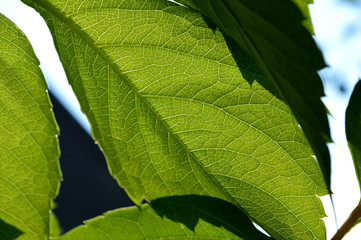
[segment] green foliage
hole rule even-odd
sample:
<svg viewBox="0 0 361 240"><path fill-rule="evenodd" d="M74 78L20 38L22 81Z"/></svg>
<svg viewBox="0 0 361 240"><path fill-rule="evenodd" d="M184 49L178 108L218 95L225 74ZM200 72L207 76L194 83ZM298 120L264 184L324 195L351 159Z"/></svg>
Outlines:
<svg viewBox="0 0 361 240"><path fill-rule="evenodd" d="M187 239L249 239L265 240L270 238L257 231L247 216L233 205L219 199L190 195L188 196L183 196L162 198L155 200L150 204L145 204L139 207L126 208L108 212L102 216L86 222L86 225L76 228L63 236L58 240L87 239L95 239L99 240L114 239Z"/></svg>
<svg viewBox="0 0 361 240"><path fill-rule="evenodd" d="M49 26L69 81L92 127L92 135L104 152L111 173L138 206L109 212L73 230L59 239L117 239L176 238L270 239L253 227L250 219L259 224L275 239L325 239L324 211L318 196L326 194L330 176L328 151L325 143L329 135L326 112L320 100L324 90L316 71L323 66L323 59L305 26L312 32L311 23L291 1L208 1L181 1L194 9L161 0L102 0L22 0L41 14ZM0 219L11 236L22 233L23 239L42 239L57 235L60 230L55 217L49 213L51 201L56 195L59 183L57 129L51 111L45 83L30 45L20 31L3 16L0 37L1 114L0 119L0 153L2 157L0 177L19 187L20 193L4 184L0 186ZM307 1L295 1L308 17ZM140 205L144 198L151 204ZM324 177L315 158L314 153L319 161ZM218 30L214 22L225 34Z"/></svg>
<svg viewBox="0 0 361 240"><path fill-rule="evenodd" d="M356 174L359 184L361 190L361 109L360 105L361 99L361 79L355 86L349 102L348 106L346 110L345 123L345 127L348 144L353 160ZM361 219L360 217L351 227L352 227L360 223ZM361 204L361 198L360 201Z"/></svg>
<svg viewBox="0 0 361 240"><path fill-rule="evenodd" d="M311 32L312 26L297 7L301 7L306 16L310 16L307 5L310 1L296 0L247 0L181 0L180 2L195 8L213 21L216 25L236 42L243 50L249 54L271 81L289 105L302 128L317 158L324 176L330 194L330 179L331 173L329 152L325 142L331 141L326 109L320 98L324 95L322 83L317 71L326 66L323 58L312 37L304 26L305 24Z"/></svg>
<svg viewBox="0 0 361 240"><path fill-rule="evenodd" d="M300 238L305 237L322 239L326 233L321 218L325 216L317 195L325 194L323 180L307 141L288 107L281 99L272 85L241 49L231 41L226 42L219 30L212 31L197 12L162 0L117 2L111 1L39 1L25 1L39 11L46 21L54 37L59 54L70 82L92 126L92 132L106 156L111 172L136 203L140 204L143 198L149 201L163 196L194 194L213 196L230 202L245 210L251 217L271 234L279 239Z"/></svg>
<svg viewBox="0 0 361 240"><path fill-rule="evenodd" d="M13 239L21 233L19 239L45 239L50 235L49 224L49 215L52 199L56 196L59 186L60 171L58 165L59 148L56 136L58 131L51 108L50 100L46 91L47 85L39 67L39 63L25 35L9 20L0 14L0 160L0 177L1 181L0 188L0 235L10 236L0 239ZM9 223L14 227L7 226Z"/></svg>
<svg viewBox="0 0 361 240"><path fill-rule="evenodd" d="M361 188L361 109L360 105L361 101L361 81L359 81L354 88L353 92L350 99L346 112L345 126L346 128L346 135L348 142L349 147L353 158L356 174L358 179L360 188Z"/></svg>

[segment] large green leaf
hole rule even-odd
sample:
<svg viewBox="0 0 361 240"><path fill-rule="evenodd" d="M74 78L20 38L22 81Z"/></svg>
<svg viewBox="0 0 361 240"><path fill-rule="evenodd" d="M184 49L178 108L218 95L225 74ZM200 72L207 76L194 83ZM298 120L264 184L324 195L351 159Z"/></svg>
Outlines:
<svg viewBox="0 0 361 240"><path fill-rule="evenodd" d="M108 212L102 216L85 222L86 225L75 228L60 238L60 240L90 240L94 239L98 240L119 239L129 240L144 239L234 239L265 240L270 238L255 229L253 225L246 215L234 206L222 200L207 197L191 196L183 196L179 197L171 197L154 200L151 204L145 204L139 207L126 208Z"/></svg>
<svg viewBox="0 0 361 240"><path fill-rule="evenodd" d="M309 13L307 6L310 0L206 0L180 0L180 2L194 7L210 19L250 55L276 87L289 105L300 124L318 160L330 193L330 177L331 173L329 152L326 143L331 141L326 109L320 98L324 95L322 83L317 71L326 66L324 60L309 31L312 32L312 26L309 20ZM306 20L298 7L302 9L303 14L307 16ZM305 24L309 30L308 32L304 26Z"/></svg>
<svg viewBox="0 0 361 240"><path fill-rule="evenodd" d="M46 0L24 1L38 10L45 19L52 33L69 80L92 127L92 134L105 154L111 172L136 203L140 204L144 197L149 201L164 196L192 194L212 196L228 201L243 209L258 223L277 239L322 239L326 236L322 219L325 215L318 196L326 193L321 172L306 139L287 105L280 98L273 86L240 48L231 41L226 42L222 34L209 28L199 13L163 0L138 1L134 0L123 1L99 0L85 1Z"/></svg>
<svg viewBox="0 0 361 240"><path fill-rule="evenodd" d="M355 168L356 174L359 182L360 190L361 188L361 104L360 106L361 100L361 80L355 86L349 102L349 104L346 110L345 126L346 130L346 135L348 142L349 147L351 152Z"/></svg>
<svg viewBox="0 0 361 240"><path fill-rule="evenodd" d="M0 218L7 224L14 226L23 233L18 239L44 239L50 235L50 214L52 200L58 193L60 173L58 162L59 151L57 138L58 130L51 108L50 100L46 91L47 85L39 67L39 63L25 35L9 20L0 14L0 160ZM0 232L5 230L1 228Z"/></svg>

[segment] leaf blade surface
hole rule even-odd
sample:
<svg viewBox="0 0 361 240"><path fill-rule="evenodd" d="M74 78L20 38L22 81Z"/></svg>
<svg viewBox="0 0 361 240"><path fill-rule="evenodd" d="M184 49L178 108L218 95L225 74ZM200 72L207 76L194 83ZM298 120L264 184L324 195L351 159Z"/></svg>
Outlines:
<svg viewBox="0 0 361 240"><path fill-rule="evenodd" d="M60 240L83 239L130 239L134 240L139 239L237 239L272 239L256 230L249 219L243 212L227 202L218 199L189 195L191 196L171 197L154 200L151 204L145 204L138 207L124 208L108 212L101 216L85 222L85 225L76 228L59 238Z"/></svg>
<svg viewBox="0 0 361 240"><path fill-rule="evenodd" d="M212 20L216 25L236 42L249 54L275 86L289 105L304 131L317 158L324 176L327 187L331 194L330 183L331 170L329 153L326 143L331 141L326 109L320 98L324 96L322 82L317 71L326 66L320 51L311 36L312 28L308 4L313 1L265 0L258 1L238 0L205 0L197 1L189 0L183 1L178 1L196 9Z"/></svg>
<svg viewBox="0 0 361 240"><path fill-rule="evenodd" d="M49 236L50 232L49 222L50 218L51 203L58 191L61 173L58 164L59 150L57 137L58 129L51 108L51 104L47 92L47 85L39 67L39 63L25 35L12 22L0 14L0 92L0 156L1 160L0 171L1 184L0 189L0 218L7 223L14 226L23 232L18 239L43 239Z"/></svg>
<svg viewBox="0 0 361 240"><path fill-rule="evenodd" d="M220 32L211 30L199 14L189 9L162 1L129 1L125 2L109 1L40 1L27 1L43 15L54 36L57 48L71 84L92 126L92 132L105 154L112 173L136 203L140 204L144 196L148 200L171 195L196 194L217 197L232 203L243 209L258 223L274 236L281 238L305 236L322 239L325 233L322 218L324 214L321 204L315 194L325 194L323 181L316 161L302 132L288 107L280 98L273 86L240 48L230 41L226 42ZM305 216L304 209L311 209Z"/></svg>

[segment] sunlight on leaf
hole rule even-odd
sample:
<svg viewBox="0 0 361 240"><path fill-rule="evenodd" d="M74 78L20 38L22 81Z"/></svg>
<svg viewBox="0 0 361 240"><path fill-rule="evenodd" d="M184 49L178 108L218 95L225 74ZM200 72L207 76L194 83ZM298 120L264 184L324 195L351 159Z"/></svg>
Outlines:
<svg viewBox="0 0 361 240"><path fill-rule="evenodd" d="M330 193L330 180L331 172L329 151L325 142L331 141L326 109L320 98L324 96L323 85L317 71L325 67L324 60L310 33L312 31L307 4L311 0L294 0L295 4L288 0L184 0L178 2L197 7L199 11L213 21L216 25L236 42L249 54L275 86L289 105L300 124L318 160ZM299 10L297 6L301 7L303 14ZM304 15L308 16L306 21Z"/></svg>
<svg viewBox="0 0 361 240"><path fill-rule="evenodd" d="M304 17L303 23L307 30L313 35L314 35L314 31L312 22L310 13L309 6L311 3L312 5L314 1L312 0L292 0L298 7L301 11Z"/></svg>
<svg viewBox="0 0 361 240"><path fill-rule="evenodd" d="M216 197L227 201L246 211L249 216L276 238L281 239L304 238L325 239L325 228L321 218L325 216L320 200L316 195L326 194L324 182L317 162L302 131L287 105L283 102L275 89L249 57L232 41L226 41L218 30L210 29L199 13L187 8L162 0L134 1L69 1L47 0L23 1L38 10L45 19L52 33L68 78L92 127L92 134L105 154L111 173L138 205L144 197L148 201L167 196L193 194Z"/></svg>
<svg viewBox="0 0 361 240"><path fill-rule="evenodd" d="M256 229L248 218L243 212L227 202L215 198L195 196L180 196L176 197L171 197L154 200L151 204L145 204L140 207L134 207L121 209L108 212L101 216L85 222L86 225L77 227L58 239L63 240L86 240L95 239L100 240L117 239L121 240L152 239L235 239L264 240L271 239Z"/></svg>
<svg viewBox="0 0 361 240"><path fill-rule="evenodd" d="M58 192L60 175L58 163L59 150L56 135L58 131L51 108L50 100L46 91L47 85L39 67L39 63L25 35L9 20L0 14L0 105L0 177L1 181L0 188L0 219L24 232L18 239L46 239L50 233L49 227L51 202Z"/></svg>

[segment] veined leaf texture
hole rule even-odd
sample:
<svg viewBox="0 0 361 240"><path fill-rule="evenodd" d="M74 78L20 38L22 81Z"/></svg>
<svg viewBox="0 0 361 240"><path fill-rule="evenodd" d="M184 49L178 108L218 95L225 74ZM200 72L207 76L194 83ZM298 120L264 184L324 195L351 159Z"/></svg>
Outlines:
<svg viewBox="0 0 361 240"><path fill-rule="evenodd" d="M233 39L260 67L267 77L274 85L289 105L293 113L300 124L317 158L330 194L331 190L330 186L331 168L329 151L326 143L331 140L326 108L321 100L324 95L323 85L317 71L326 66L322 55L311 35L313 29L309 14L308 5L312 0L213 0L180 0L180 2L198 10L217 24L222 31Z"/></svg>
<svg viewBox="0 0 361 240"><path fill-rule="evenodd" d="M15 24L0 14L0 160L0 239L44 239L50 236L50 213L53 198L57 195L61 175L58 163L59 151L57 135L58 131L47 92L47 85L39 67L39 63L28 40Z"/></svg>
<svg viewBox="0 0 361 240"><path fill-rule="evenodd" d="M325 216L321 203L317 196L327 193L322 175L308 142L287 104L283 101L273 85L242 49L216 29L212 29L199 13L191 9L162 0L135 1L95 0L83 1L49 0L22 1L35 8L45 19L53 35L56 46L69 80L92 127L92 133L105 155L112 174L138 205L144 198L149 201L162 197L191 194L215 197L229 202L241 209L277 239L325 239L325 228L321 218Z"/></svg>

